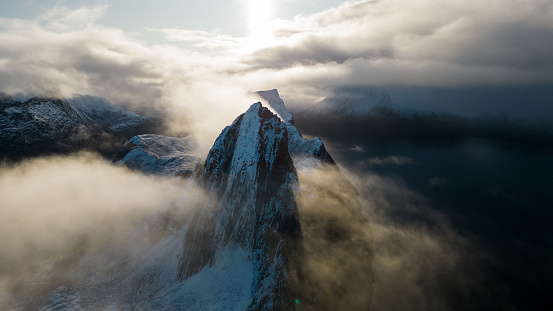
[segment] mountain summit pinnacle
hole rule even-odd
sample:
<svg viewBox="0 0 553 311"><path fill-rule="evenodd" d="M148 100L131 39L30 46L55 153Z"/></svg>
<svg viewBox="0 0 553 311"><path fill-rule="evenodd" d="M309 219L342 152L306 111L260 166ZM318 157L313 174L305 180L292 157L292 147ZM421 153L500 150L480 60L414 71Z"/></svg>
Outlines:
<svg viewBox="0 0 553 311"><path fill-rule="evenodd" d="M251 309L270 308L281 308L290 301L287 291L286 265L293 252L295 242L301 232L293 191L297 184L297 175L288 152L288 135L286 126L280 119L259 103L255 103L220 134L210 151L206 160L203 173L200 177L200 182L210 194L204 207L193 216L183 246L184 251L179 268L180 278L187 278L197 273L205 267L217 265L230 253L242 252L252 260L246 264L249 271L252 298Z"/></svg>
<svg viewBox="0 0 553 311"><path fill-rule="evenodd" d="M296 168L300 167L316 165L322 163L331 164L335 163L331 156L327 151L321 139L316 137L312 140L305 139L300 133L295 126L294 120L292 116L286 108L282 99L281 99L277 90L273 89L274 90L260 91L255 93L275 111L286 125L288 132L289 142L288 151L296 164Z"/></svg>
<svg viewBox="0 0 553 311"><path fill-rule="evenodd" d="M262 99L266 100L269 106L275 110L275 111L284 122L290 124L295 125L293 117L285 107L284 102L280 97L279 92L275 89L271 89L273 90L261 91L256 92Z"/></svg>

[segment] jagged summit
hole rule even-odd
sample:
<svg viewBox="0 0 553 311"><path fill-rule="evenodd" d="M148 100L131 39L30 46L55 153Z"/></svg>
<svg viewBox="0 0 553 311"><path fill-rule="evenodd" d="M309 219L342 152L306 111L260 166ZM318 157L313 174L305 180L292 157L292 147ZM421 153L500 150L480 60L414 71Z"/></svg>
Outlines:
<svg viewBox="0 0 553 311"><path fill-rule="evenodd" d="M255 103L220 134L209 153L200 182L209 192L209 199L205 206L193 217L183 244L184 253L180 263L179 272L181 278L188 278L197 273L205 267L217 265L220 259L233 252L244 252L252 260L246 264L252 275L250 289L252 297L250 309L280 309L291 302L287 289L288 280L285 268L293 253L293 249L300 232L299 221L293 191L297 184L297 176L291 159L288 153L288 136L285 124L260 103Z"/></svg>
<svg viewBox="0 0 553 311"><path fill-rule="evenodd" d="M285 107L284 102L280 97L279 93L278 93L277 89L271 89L273 90L261 91L256 92L262 99L266 100L269 106L274 109L279 116L285 123L289 123L293 125L295 124L293 117Z"/></svg>
<svg viewBox="0 0 553 311"><path fill-rule="evenodd" d="M255 93L263 100L267 102L279 115L286 125L288 130L289 142L289 152L297 166L312 166L322 162L323 163L333 164L335 163L331 156L327 151L321 139L316 137L312 140L305 139L298 131L294 124L294 120L292 116L285 107L284 102L280 97L277 90L273 89L268 91L260 91Z"/></svg>

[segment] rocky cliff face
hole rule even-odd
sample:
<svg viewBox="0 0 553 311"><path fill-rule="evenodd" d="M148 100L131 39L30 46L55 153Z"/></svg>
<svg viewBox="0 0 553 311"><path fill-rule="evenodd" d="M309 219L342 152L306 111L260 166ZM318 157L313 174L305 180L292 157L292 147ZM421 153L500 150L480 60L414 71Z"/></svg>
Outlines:
<svg viewBox="0 0 553 311"><path fill-rule="evenodd" d="M249 308L253 310L270 309L287 309L292 300L288 292L288 278L286 269L301 231L292 187L297 187L297 176L291 159L288 153L288 133L285 125L266 108L256 102L247 112L236 119L231 126L225 128L212 147L206 160L204 169L199 181L209 193L206 205L192 217L188 233L183 243L184 252L179 267L179 277L184 280L197 273L205 267L216 265L218 257L226 257L225 253L238 250L250 255L252 301Z"/></svg>

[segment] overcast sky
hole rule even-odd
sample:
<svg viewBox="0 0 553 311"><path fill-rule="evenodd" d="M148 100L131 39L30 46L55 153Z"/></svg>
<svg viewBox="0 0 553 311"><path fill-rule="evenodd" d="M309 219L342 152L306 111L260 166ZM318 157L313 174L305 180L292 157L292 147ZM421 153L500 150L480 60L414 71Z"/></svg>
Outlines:
<svg viewBox="0 0 553 311"><path fill-rule="evenodd" d="M278 88L283 98L293 103L314 102L325 96L328 89L338 85L389 86L408 88L490 88L498 90L516 87L522 90L553 85L553 4L551 0L492 0L484 2L473 0L392 0L343 2L339 1L213 0L186 2L173 0L145 1L118 0L114 1L37 1L0 1L0 90L11 93L34 93L58 91L65 95L76 93L102 96L114 102L178 106L183 114L195 114L199 106L218 107L216 102L233 100L243 102L242 95L249 91Z"/></svg>

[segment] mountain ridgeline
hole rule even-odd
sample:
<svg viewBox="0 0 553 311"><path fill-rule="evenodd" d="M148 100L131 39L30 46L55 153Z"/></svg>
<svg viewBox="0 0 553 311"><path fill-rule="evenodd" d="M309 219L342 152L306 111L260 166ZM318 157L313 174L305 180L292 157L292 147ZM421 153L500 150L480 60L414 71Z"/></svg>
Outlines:
<svg viewBox="0 0 553 311"><path fill-rule="evenodd" d="M101 251L77 260L62 279L55 271L43 271L33 280L33 284L51 284L50 290L33 303L45 310L94 309L145 310L369 310L374 284L372 268L372 234L367 220L362 214L357 192L340 171L320 139L307 140L299 133L276 90L257 93L262 102L255 103L221 132L204 162L192 152L193 145L189 139L144 135L135 137L124 145L113 164L160 175L177 175L183 177L185 198L169 205L131 231L116 245L98 247ZM24 295L14 294L9 307L26 307ZM49 279L48 275L57 275L55 282Z"/></svg>
<svg viewBox="0 0 553 311"><path fill-rule="evenodd" d="M160 131L160 121L150 117L136 114L120 107L113 105L104 99L91 96L76 95L68 99L49 96L37 96L22 102L13 99L13 97L5 93L0 93L0 143L2 147L0 151L0 157L12 160L17 160L36 156L52 154L64 154L80 150L92 150L107 156L113 155L122 143L135 135Z"/></svg>
<svg viewBox="0 0 553 311"><path fill-rule="evenodd" d="M298 122L297 126L302 132L327 138L366 138L384 140L408 140L415 141L440 139L447 141L454 141L469 137L488 139L516 143L550 145L553 141L553 124L546 118L527 115L533 109L524 109L524 113L505 113L500 105L493 111L488 104L479 103L490 110L485 114L476 114L479 110L474 108L483 98L468 100L461 105L456 110L451 107L449 112L442 111L437 107L428 107L426 102L417 103L415 95L412 99L415 103L410 103L410 97L403 96L403 103L393 99L403 93L389 93L384 89L360 87L337 87L325 99L310 105L297 105L291 110ZM458 102L463 98L462 93L445 97L442 107L447 110L449 102ZM524 102L519 106L532 105L532 102ZM473 107L473 111L467 108Z"/></svg>

